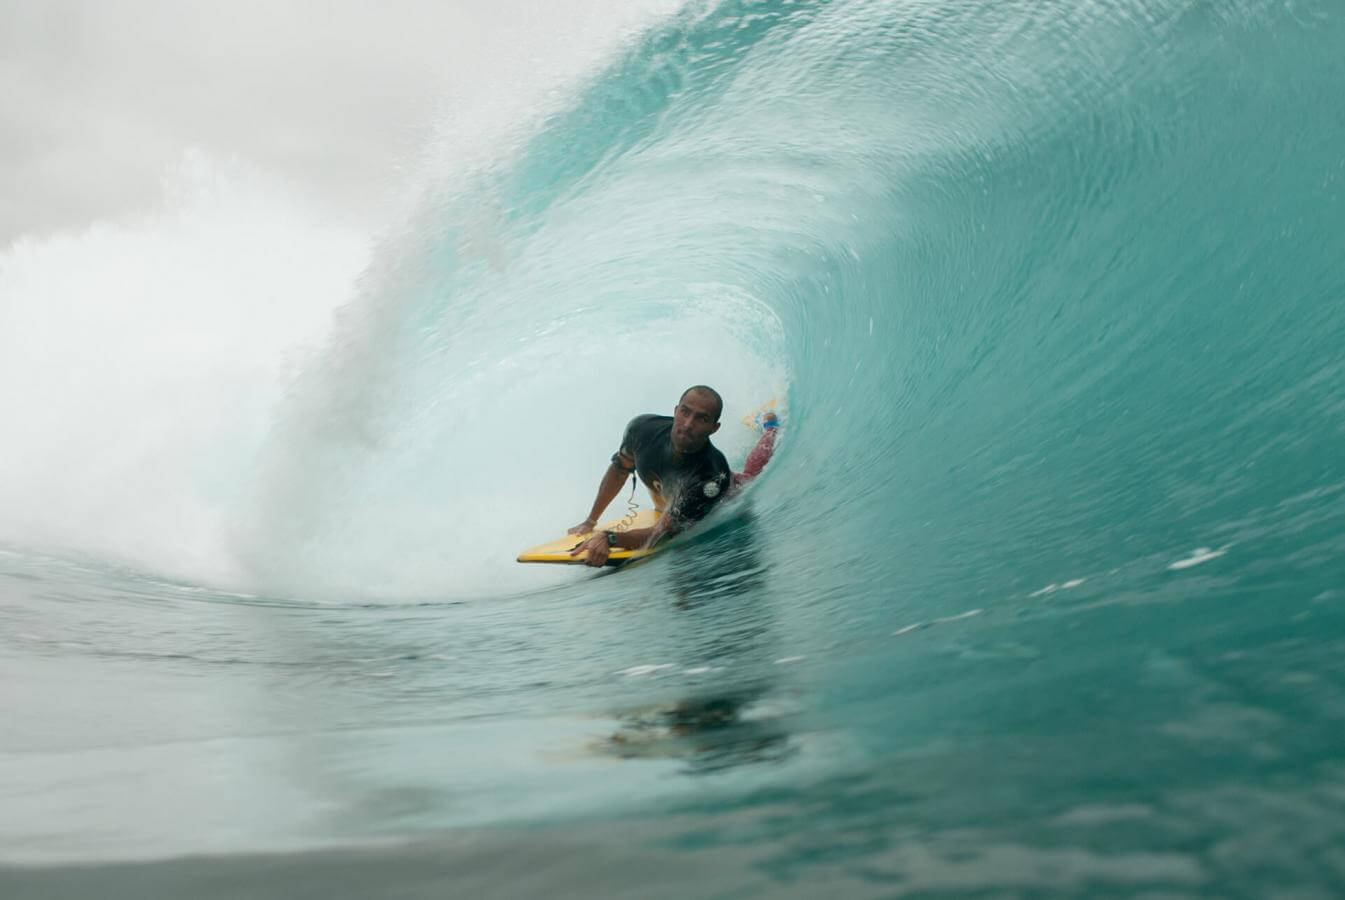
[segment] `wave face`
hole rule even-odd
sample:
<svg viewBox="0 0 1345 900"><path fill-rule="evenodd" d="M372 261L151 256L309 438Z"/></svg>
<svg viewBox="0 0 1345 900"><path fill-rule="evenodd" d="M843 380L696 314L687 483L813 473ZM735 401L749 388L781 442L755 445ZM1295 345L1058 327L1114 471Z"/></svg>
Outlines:
<svg viewBox="0 0 1345 900"><path fill-rule="evenodd" d="M611 715L620 724L606 750L630 766L537 774L524 761L472 772L487 785L467 800L403 738L368 739L404 766L365 775L390 793L408 770L436 788L411 814L361 807L371 825L321 833L349 837L556 812L684 817L658 827L671 846L759 848L778 877L909 878L916 889L1022 889L1252 891L1260 884L1324 888L1345 829L1339 752L1345 499L1345 25L1331 3L738 2L690 7L650 30L538 127L513 135L488 167L441 176L404 227L386 238L322 351L303 366L246 454L253 487L218 507L232 588L297 598L285 659L310 659L315 683L345 683L356 656L408 683L397 723L434 721L436 746L512 745L554 715ZM773 397L786 415L779 452L737 513L653 561L610 578L511 566L513 552L580 518L627 418L670 408L685 385L716 384L728 402L719 444L736 463L754 438L737 420ZM331 711L329 725L392 714L367 683ZM703 800L687 802L649 772L704 777ZM508 713L513 727L456 733L450 722ZM279 665L262 636L246 634L238 658ZM331 661L332 632L369 649ZM303 611L311 598L333 619L323 633ZM529 776L527 803L504 785ZM432 657L456 674L426 674Z"/></svg>
<svg viewBox="0 0 1345 900"><path fill-rule="evenodd" d="M1164 566L1200 546L1233 548L1221 568L1263 564L1293 522L1293 550L1326 560L1340 530L1333 499L1339 486L1340 211L1335 17L1312 7L1289 14L1268 3L1126 4L1048 13L1022 5L748 4L686 14L652 33L487 175L427 200L416 224L383 257L326 362L312 371L276 442L264 501L331 523L333 492L356 523L289 586L299 590L336 558L369 557L359 587L421 562L413 533L470 542L425 501L502 529L478 539L484 551L559 506L582 511L587 492L556 489L600 461L633 411L668 408L683 381L722 384L734 418L776 393L789 406L791 436L758 502L770 535L802 546L776 563L785 582L856 592L848 604L941 603L954 596L998 596L1086 577L1094 591L1111 570ZM394 547L372 538L395 522L409 523ZM729 451L740 452L751 436L725 431ZM267 547L296 542L263 530Z"/></svg>

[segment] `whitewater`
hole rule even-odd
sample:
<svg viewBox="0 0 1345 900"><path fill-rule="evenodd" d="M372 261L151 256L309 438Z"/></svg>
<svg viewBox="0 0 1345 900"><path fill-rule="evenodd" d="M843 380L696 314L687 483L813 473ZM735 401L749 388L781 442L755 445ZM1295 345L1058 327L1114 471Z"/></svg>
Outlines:
<svg viewBox="0 0 1345 900"><path fill-rule="evenodd" d="M292 896L298 882L330 896L819 896L1326 896L1345 878L1345 151L1345 23L1338 3L1256 0L1054 3L728 0L654 14L557 90L497 98L512 111L469 135L448 122L403 179L396 216L373 235L316 215L283 184L241 162L190 150L165 176L161 207L139 217L12 243L0 256L0 888L6 896ZM716 444L736 467L757 439L751 415L769 401L784 419L775 456L743 498L650 562L612 573L514 564L514 554L580 521L628 419L670 409L686 385L713 384L727 404Z"/></svg>

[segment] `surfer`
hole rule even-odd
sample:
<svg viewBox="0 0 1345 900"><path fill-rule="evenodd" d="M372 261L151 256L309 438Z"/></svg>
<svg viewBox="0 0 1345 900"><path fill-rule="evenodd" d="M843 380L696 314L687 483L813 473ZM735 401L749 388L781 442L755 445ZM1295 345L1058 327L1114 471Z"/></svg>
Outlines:
<svg viewBox="0 0 1345 900"><path fill-rule="evenodd" d="M763 417L764 435L748 459L744 473L733 473L723 454L710 443L709 437L719 430L723 401L717 391L705 385L696 385L683 392L672 417L648 414L632 418L601 482L588 518L568 530L570 534L583 535L592 531L599 517L634 471L646 486L662 516L653 527L597 533L571 550L571 557L587 551L586 564L603 567L612 548L640 549L672 535L706 516L720 500L761 471L773 447L777 420L772 412Z"/></svg>

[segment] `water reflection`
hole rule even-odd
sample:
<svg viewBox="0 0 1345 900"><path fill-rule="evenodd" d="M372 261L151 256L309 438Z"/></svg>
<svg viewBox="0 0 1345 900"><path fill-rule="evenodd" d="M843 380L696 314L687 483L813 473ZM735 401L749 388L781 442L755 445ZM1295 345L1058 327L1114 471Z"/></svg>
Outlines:
<svg viewBox="0 0 1345 900"><path fill-rule="evenodd" d="M745 508L691 545L669 553L666 588L676 615L668 621L685 667L683 673L700 682L671 701L622 710L615 714L620 727L596 747L599 752L627 759L679 758L685 761L684 773L703 776L747 764L784 761L796 752L788 726L792 712L776 661L781 655L770 596L768 571L761 558L759 528L750 509Z"/></svg>

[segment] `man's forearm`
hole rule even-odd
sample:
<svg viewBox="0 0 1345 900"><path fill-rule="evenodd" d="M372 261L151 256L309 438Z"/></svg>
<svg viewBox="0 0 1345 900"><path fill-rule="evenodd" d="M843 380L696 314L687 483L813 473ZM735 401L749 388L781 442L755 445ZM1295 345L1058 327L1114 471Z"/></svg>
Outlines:
<svg viewBox="0 0 1345 900"><path fill-rule="evenodd" d="M610 464L600 483L597 496L589 514L588 521L595 522L620 491L629 473L613 464Z"/></svg>
<svg viewBox="0 0 1345 900"><path fill-rule="evenodd" d="M657 526L625 531L614 532L614 546L624 549L641 549L649 542L657 530Z"/></svg>
<svg viewBox="0 0 1345 900"><path fill-rule="evenodd" d="M656 525L648 527L615 532L614 545L624 549L639 549L652 545L661 539L676 533L678 529L674 525L671 519L666 514Z"/></svg>

